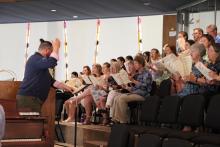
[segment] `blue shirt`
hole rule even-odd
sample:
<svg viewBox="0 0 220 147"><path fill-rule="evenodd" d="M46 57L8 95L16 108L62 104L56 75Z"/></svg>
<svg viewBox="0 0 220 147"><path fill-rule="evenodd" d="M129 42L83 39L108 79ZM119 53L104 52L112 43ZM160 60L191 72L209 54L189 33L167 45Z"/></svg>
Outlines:
<svg viewBox="0 0 220 147"><path fill-rule="evenodd" d="M215 43L220 43L220 35L217 35L215 38Z"/></svg>
<svg viewBox="0 0 220 147"><path fill-rule="evenodd" d="M41 101L45 101L46 97L47 98L50 88L53 84L55 81L50 74L48 68L52 68L56 66L57 65L57 61L55 58L51 57L44 57L39 53L37 52L29 58L26 64L24 78L20 86L18 93L18 95L31 96L39 98Z"/></svg>
<svg viewBox="0 0 220 147"><path fill-rule="evenodd" d="M149 96L152 88L152 76L149 71L148 72L145 68L143 71L138 73L134 76L134 80L138 81L139 83L132 87L131 90L132 92L130 93L137 94L144 97Z"/></svg>

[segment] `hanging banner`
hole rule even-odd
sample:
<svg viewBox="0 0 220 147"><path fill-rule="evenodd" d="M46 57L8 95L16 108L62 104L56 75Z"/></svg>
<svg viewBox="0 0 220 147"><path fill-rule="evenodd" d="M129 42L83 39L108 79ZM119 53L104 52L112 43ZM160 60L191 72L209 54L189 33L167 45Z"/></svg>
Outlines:
<svg viewBox="0 0 220 147"><path fill-rule="evenodd" d="M68 22L64 21L64 51L65 65L65 81L69 80L68 79L68 72L69 74L68 67L68 51L67 36L67 23Z"/></svg>
<svg viewBox="0 0 220 147"><path fill-rule="evenodd" d="M143 49L142 38L142 27L141 22L142 24L141 19L139 15L137 19L138 25L138 53L142 53Z"/></svg>
<svg viewBox="0 0 220 147"><path fill-rule="evenodd" d="M30 24L28 21L27 25L26 34L26 43L25 52L24 59L25 57L24 62L24 64L25 66L28 58L28 56L29 45L30 41L29 43L30 39Z"/></svg>
<svg viewBox="0 0 220 147"><path fill-rule="evenodd" d="M100 19L98 19L97 22L96 28L97 26L96 31L96 46L94 56L94 64L98 63L97 62L98 54L99 50L99 46L100 32Z"/></svg>

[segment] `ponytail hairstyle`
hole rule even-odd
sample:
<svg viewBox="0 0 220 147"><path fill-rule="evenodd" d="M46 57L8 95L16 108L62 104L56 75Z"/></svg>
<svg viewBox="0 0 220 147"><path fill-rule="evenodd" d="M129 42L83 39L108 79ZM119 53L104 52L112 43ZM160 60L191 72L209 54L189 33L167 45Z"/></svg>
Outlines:
<svg viewBox="0 0 220 147"><path fill-rule="evenodd" d="M45 40L41 38L40 40L40 44L38 50L40 51L41 50L48 49L52 51L53 50L52 43L49 41L45 41Z"/></svg>

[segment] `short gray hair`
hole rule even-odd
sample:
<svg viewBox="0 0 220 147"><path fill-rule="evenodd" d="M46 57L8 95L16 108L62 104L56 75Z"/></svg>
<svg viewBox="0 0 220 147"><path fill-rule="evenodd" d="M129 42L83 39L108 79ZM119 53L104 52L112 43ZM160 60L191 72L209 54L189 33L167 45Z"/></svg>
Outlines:
<svg viewBox="0 0 220 147"><path fill-rule="evenodd" d="M217 32L217 26L213 24L211 24L206 27L211 29L212 29L212 30Z"/></svg>
<svg viewBox="0 0 220 147"><path fill-rule="evenodd" d="M39 51L44 49L48 49L53 50L52 43L50 41L46 41L42 39L40 39L40 43L41 42L38 49Z"/></svg>
<svg viewBox="0 0 220 147"><path fill-rule="evenodd" d="M204 45L199 43L196 43L194 44L189 48L193 51L198 51L200 55L200 57L202 57L206 55L206 50Z"/></svg>

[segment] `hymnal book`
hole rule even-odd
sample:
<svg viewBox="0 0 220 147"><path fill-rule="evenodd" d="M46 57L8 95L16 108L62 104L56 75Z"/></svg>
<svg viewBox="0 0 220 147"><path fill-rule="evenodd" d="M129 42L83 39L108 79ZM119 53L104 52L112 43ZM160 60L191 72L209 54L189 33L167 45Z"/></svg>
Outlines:
<svg viewBox="0 0 220 147"><path fill-rule="evenodd" d="M157 67L163 68L163 66L170 72L173 74L179 73L182 77L184 77L190 75L190 74L192 70L192 60L190 55L182 55L178 57L173 54L171 54L167 56L160 60L160 62L156 64L157 68L159 68Z"/></svg>
<svg viewBox="0 0 220 147"><path fill-rule="evenodd" d="M98 77L98 78L92 75L89 76L82 76L83 79L87 85L91 85L91 84L95 85L99 85L105 82L104 81L101 77Z"/></svg>
<svg viewBox="0 0 220 147"><path fill-rule="evenodd" d="M195 67L207 78L205 79L212 80L213 80L212 77L209 76L209 72L212 71L206 67L202 62L197 62L195 65Z"/></svg>
<svg viewBox="0 0 220 147"><path fill-rule="evenodd" d="M120 72L116 74L112 74L112 76L117 83L119 85L123 85L124 84L125 85L129 83L131 83L131 81L129 79L128 75L126 71L122 69L121 71L120 69Z"/></svg>

